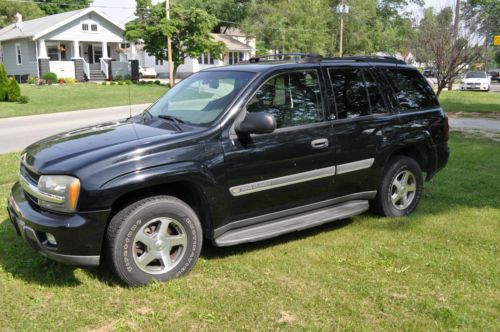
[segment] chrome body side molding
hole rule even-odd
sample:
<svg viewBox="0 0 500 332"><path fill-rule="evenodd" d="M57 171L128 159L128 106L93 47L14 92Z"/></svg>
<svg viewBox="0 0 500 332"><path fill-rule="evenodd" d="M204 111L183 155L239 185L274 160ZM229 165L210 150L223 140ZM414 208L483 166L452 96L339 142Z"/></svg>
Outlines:
<svg viewBox="0 0 500 332"><path fill-rule="evenodd" d="M374 161L374 158L368 158L370 159L366 159L348 163L338 165L337 168L337 173L335 174L342 174L346 173L360 170L369 168L373 165Z"/></svg>
<svg viewBox="0 0 500 332"><path fill-rule="evenodd" d="M334 165L329 167L323 168L305 172L298 173L281 177L250 183L232 187L229 190L232 196L239 196L257 192L290 185L294 184L313 180L336 175L335 174L336 168Z"/></svg>

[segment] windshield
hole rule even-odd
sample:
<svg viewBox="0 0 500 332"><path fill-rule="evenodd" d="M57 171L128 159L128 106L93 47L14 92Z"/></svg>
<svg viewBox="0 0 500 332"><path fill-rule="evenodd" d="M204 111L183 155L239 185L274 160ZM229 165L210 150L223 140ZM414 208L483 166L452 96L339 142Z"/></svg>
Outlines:
<svg viewBox="0 0 500 332"><path fill-rule="evenodd" d="M465 78L487 78L487 76L485 72L467 72Z"/></svg>
<svg viewBox="0 0 500 332"><path fill-rule="evenodd" d="M155 103L147 110L151 115L156 117L161 116L172 116L186 123L197 125L207 125L217 118L255 74L248 72L226 71L210 71L196 73L183 80L177 85L166 93Z"/></svg>

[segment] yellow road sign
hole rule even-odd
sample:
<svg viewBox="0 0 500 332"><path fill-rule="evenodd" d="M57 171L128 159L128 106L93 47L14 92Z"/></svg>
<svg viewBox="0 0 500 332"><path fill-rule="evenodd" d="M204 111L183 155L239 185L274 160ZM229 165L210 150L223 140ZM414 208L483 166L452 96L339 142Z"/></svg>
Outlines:
<svg viewBox="0 0 500 332"><path fill-rule="evenodd" d="M500 35L495 35L494 38L494 43L492 43L496 46L500 46Z"/></svg>

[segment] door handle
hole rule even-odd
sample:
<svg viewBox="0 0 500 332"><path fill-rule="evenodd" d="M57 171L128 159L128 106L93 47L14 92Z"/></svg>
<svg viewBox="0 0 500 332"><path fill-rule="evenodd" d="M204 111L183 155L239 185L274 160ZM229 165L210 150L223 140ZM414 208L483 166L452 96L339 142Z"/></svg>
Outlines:
<svg viewBox="0 0 500 332"><path fill-rule="evenodd" d="M311 147L315 149L319 149L327 147L329 144L329 142L327 138L320 138L322 139L318 139L311 141Z"/></svg>

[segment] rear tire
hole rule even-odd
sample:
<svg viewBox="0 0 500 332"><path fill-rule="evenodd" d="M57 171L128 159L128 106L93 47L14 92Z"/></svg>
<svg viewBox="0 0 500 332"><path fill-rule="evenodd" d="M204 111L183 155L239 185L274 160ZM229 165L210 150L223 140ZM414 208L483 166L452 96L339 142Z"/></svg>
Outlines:
<svg viewBox="0 0 500 332"><path fill-rule="evenodd" d="M419 203L423 187L423 181L421 168L415 160L405 156L397 156L390 159L387 165L381 182L378 189L377 196L370 203L371 210L377 214L388 217L399 217L408 215L414 211Z"/></svg>
<svg viewBox="0 0 500 332"><path fill-rule="evenodd" d="M156 196L143 199L128 206L115 215L110 222L106 235L107 252L110 267L123 282L130 286L134 286L147 284L154 280L165 281L187 274L194 266L200 254L202 246L202 227L195 212L184 202L174 197L168 196Z"/></svg>

